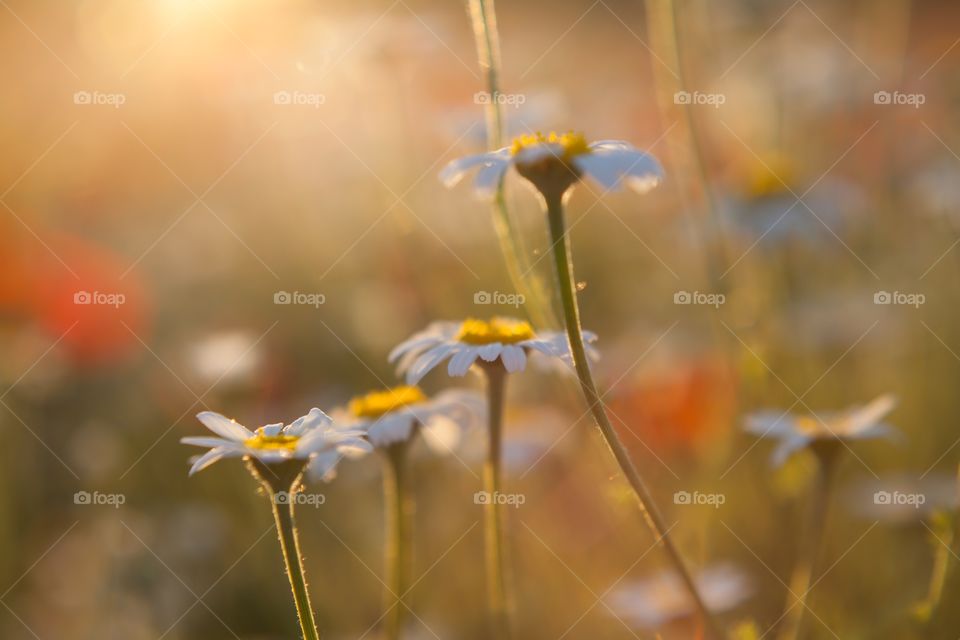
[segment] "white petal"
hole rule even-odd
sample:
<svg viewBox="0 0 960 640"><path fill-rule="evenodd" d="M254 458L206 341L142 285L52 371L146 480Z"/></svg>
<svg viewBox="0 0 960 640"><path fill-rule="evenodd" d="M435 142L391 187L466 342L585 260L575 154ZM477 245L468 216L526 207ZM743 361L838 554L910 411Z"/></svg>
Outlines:
<svg viewBox="0 0 960 640"><path fill-rule="evenodd" d="M454 377L462 377L467 373L478 357L480 349L478 347L464 346L452 356L449 362L447 371L449 376Z"/></svg>
<svg viewBox="0 0 960 640"><path fill-rule="evenodd" d="M771 456L771 462L773 466L778 467L783 465L791 455L807 446L810 442L810 437L795 434L781 440Z"/></svg>
<svg viewBox="0 0 960 640"><path fill-rule="evenodd" d="M439 322L431 323L425 330L416 333L393 349L388 356L388 362L393 362L402 355L412 350L416 350L431 347L439 343L444 341L446 334L450 332L451 327L446 326L455 323Z"/></svg>
<svg viewBox="0 0 960 640"><path fill-rule="evenodd" d="M384 447L399 442L409 440L413 429L414 419L410 414L398 413L400 414L386 414L371 424L366 432L374 447Z"/></svg>
<svg viewBox="0 0 960 640"><path fill-rule="evenodd" d="M227 418L221 414L209 411L205 411L200 413L196 416L206 427L218 435L226 439L234 441L242 441L254 437L254 435L250 430L236 422Z"/></svg>
<svg viewBox="0 0 960 640"><path fill-rule="evenodd" d="M406 376L407 383L412 385L417 383L438 364L446 358L455 349L455 345L443 344L435 347L421 356L411 365L407 371Z"/></svg>
<svg viewBox="0 0 960 640"><path fill-rule="evenodd" d="M462 427L453 420L445 416L435 416L423 425L421 432L424 440L430 449L437 453L447 454L452 452L460 443L462 439Z"/></svg>
<svg viewBox="0 0 960 640"><path fill-rule="evenodd" d="M183 444L210 448L225 447L242 447L242 444L235 441L209 437L184 437L179 441Z"/></svg>
<svg viewBox="0 0 960 640"><path fill-rule="evenodd" d="M500 342L485 345L480 348L479 355L485 362L493 362L500 356L503 346Z"/></svg>
<svg viewBox="0 0 960 640"><path fill-rule="evenodd" d="M511 373L520 372L524 370L526 365L526 355L523 348L515 345L505 345L501 354L501 359L506 370Z"/></svg>
<svg viewBox="0 0 960 640"><path fill-rule="evenodd" d="M658 162L653 156L636 150L605 148L595 150L591 153L576 156L573 161L577 168L609 191L616 191L623 183L640 193L648 191L657 185L663 177L663 171Z"/></svg>
<svg viewBox="0 0 960 640"><path fill-rule="evenodd" d="M788 436L796 431L795 422L795 416L781 411L771 410L763 410L746 415L744 427L747 432L760 437L784 437Z"/></svg>
<svg viewBox="0 0 960 640"><path fill-rule="evenodd" d="M845 414L837 423L835 428L839 435L852 437L861 431L880 421L896 407L897 401L895 397L889 394L885 394L875 399L863 407L859 407Z"/></svg>
<svg viewBox="0 0 960 640"><path fill-rule="evenodd" d="M510 165L510 160L502 159L483 167L478 173L473 184L476 193L480 198L487 199L492 198Z"/></svg>
<svg viewBox="0 0 960 640"><path fill-rule="evenodd" d="M312 408L306 415L299 418L286 428L285 433L292 436L301 436L313 430L331 425L333 421L326 413L317 408Z"/></svg>
<svg viewBox="0 0 960 640"><path fill-rule="evenodd" d="M201 456L194 462L189 472L190 476L204 469L223 458L238 455L237 450L224 447L212 449Z"/></svg>
<svg viewBox="0 0 960 640"><path fill-rule="evenodd" d="M312 479L328 482L332 480L336 477L336 467L342 457L337 451L329 451L320 454L313 457L308 467L308 472Z"/></svg>
<svg viewBox="0 0 960 640"><path fill-rule="evenodd" d="M283 431L285 425L282 423L272 423L262 427L262 432L264 436L270 437L274 437L280 435Z"/></svg>
<svg viewBox="0 0 960 640"><path fill-rule="evenodd" d="M439 176L441 181L447 188L451 188L461 181L464 176L471 170L478 166L488 166L493 162L500 160L503 156L506 149L503 149L498 151L468 156L453 161L447 164L441 172Z"/></svg>

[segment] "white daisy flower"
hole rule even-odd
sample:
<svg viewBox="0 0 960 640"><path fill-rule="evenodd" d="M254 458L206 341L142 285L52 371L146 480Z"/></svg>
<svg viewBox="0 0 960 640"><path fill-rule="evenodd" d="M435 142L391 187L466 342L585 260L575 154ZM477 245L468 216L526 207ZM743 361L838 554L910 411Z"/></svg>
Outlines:
<svg viewBox="0 0 960 640"><path fill-rule="evenodd" d="M277 464L290 460L301 460L305 462L319 455L333 453L338 457L357 457L371 450L370 444L361 438L362 432L334 428L331 418L318 408L312 408L309 413L286 426L282 423L270 424L252 431L240 424L217 413L208 411L197 414L197 418L209 429L220 437L187 437L180 439L183 444L212 448L196 460L190 470L190 476L222 459L232 457L253 458L265 464Z"/></svg>
<svg viewBox="0 0 960 640"><path fill-rule="evenodd" d="M655 629L668 623L694 615L697 609L689 597L688 592L674 572L664 572L653 577L621 585L605 599L613 613L636 628ZM746 600L753 593L750 581L744 573L732 564L722 563L704 569L696 576L695 580L707 607L715 614L731 610Z"/></svg>
<svg viewBox="0 0 960 640"><path fill-rule="evenodd" d="M482 154L464 157L449 163L440 174L441 181L448 187L456 186L469 171L477 170L474 186L479 197L492 198L509 167L515 167L518 172L540 188L545 178L565 190L584 176L591 178L606 190L613 191L624 185L639 193L645 193L659 184L663 176L663 170L656 158L635 148L625 141L605 140L588 143L583 135L570 132L560 135L552 133L546 136L539 134L518 136L509 147Z"/></svg>
<svg viewBox="0 0 960 640"><path fill-rule="evenodd" d="M429 399L418 386L399 386L382 391L375 391L352 399L346 408L333 412L337 422L346 428L362 432L374 447L383 448L409 440L419 431L431 447L441 451L449 451L458 444L462 431L481 419L484 406L482 398L476 392L454 389L444 391Z"/></svg>
<svg viewBox="0 0 960 640"><path fill-rule="evenodd" d="M820 416L787 414L773 410L758 411L747 416L745 428L749 432L760 437L777 438L780 442L772 456L773 465L780 466L795 452L818 442L836 442L894 437L897 433L890 425L881 422L895 407L897 402L894 396L885 393L864 406L856 406L849 409Z"/></svg>
<svg viewBox="0 0 960 640"><path fill-rule="evenodd" d="M447 370L449 376L463 377L476 362L493 364L499 360L506 371L511 373L523 371L526 367L528 351L532 350L554 358L570 361L569 345L565 333L548 331L536 334L529 323L520 320L496 317L489 320L468 319L462 322L435 322L396 347L389 355L389 362L398 361L398 374L405 374L407 384L416 384L430 371L443 361L449 359ZM596 340L596 335L590 332L584 332L585 339L589 342Z"/></svg>

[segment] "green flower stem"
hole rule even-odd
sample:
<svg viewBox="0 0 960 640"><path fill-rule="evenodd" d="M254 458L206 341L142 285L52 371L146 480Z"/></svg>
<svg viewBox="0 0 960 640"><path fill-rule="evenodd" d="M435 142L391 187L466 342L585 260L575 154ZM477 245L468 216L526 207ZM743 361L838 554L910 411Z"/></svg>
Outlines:
<svg viewBox="0 0 960 640"><path fill-rule="evenodd" d="M294 516L294 506L292 498L285 501L278 500L276 492L270 492L270 496L273 507L273 512L279 535L279 539L285 562L287 574L290 582L304 640L319 640L319 634L317 630L313 611L310 603ZM293 495L291 491L286 494L288 498Z"/></svg>
<svg viewBox="0 0 960 640"><path fill-rule="evenodd" d="M541 279L535 276L524 277L531 273L531 266L524 257L527 253L506 202L503 179L498 186L493 203L493 219L494 227L506 264L508 274L515 289L526 297L526 308L536 326L545 327L558 325ZM503 112L504 106L494 98L500 93L499 77L501 65L499 39L494 4L493 0L469 0L469 8L479 60L484 71L487 91L491 97L485 108L488 147L493 151L504 146L505 128Z"/></svg>
<svg viewBox="0 0 960 640"><path fill-rule="evenodd" d="M406 622L408 609L406 599L412 572L412 521L414 510L414 499L410 487L406 457L407 443L403 442L392 446L384 451L383 480L385 519L385 568L386 572L385 605L387 611L384 627L384 636L389 640L399 640Z"/></svg>
<svg viewBox="0 0 960 640"><path fill-rule="evenodd" d="M810 500L809 509L801 540L797 563L791 577L782 630L778 636L779 640L794 640L799 637L802 623L806 609L806 601L812 578L822 549L829 503L832 490L834 470L836 465L837 443L824 443L828 449L814 450L818 460L818 471L816 481Z"/></svg>
<svg viewBox="0 0 960 640"><path fill-rule="evenodd" d="M709 637L717 639L724 637L713 617L706 606L682 557L670 538L663 519L653 501L650 493L608 418L602 398L593 379L586 353L580 320L580 315L575 290L575 282L569 237L566 232L562 190L554 189L552 194L543 192L546 204L553 252L563 308L567 334L577 375L588 406L608 446L635 493L646 522L663 546L675 570L682 580L699 613Z"/></svg>
<svg viewBox="0 0 960 640"><path fill-rule="evenodd" d="M497 496L501 494L502 441L503 419L505 401L506 373L500 364L496 362L495 366L484 366L487 382L489 422L488 431L489 438L487 459L483 471L483 486L488 498L484 506L485 526L485 553L489 606L491 614L494 636L502 640L511 637L510 622L510 601L503 534L503 519L502 506L497 503Z"/></svg>

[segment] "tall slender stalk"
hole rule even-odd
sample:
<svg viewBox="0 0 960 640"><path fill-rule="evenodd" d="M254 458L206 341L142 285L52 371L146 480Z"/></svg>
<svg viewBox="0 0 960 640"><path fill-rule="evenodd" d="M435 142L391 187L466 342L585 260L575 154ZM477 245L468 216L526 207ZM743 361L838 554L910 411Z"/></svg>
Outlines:
<svg viewBox="0 0 960 640"><path fill-rule="evenodd" d="M674 569L680 577L696 608L709 636L718 640L724 636L702 598L685 562L669 536L667 527L652 498L650 493L608 418L603 400L593 379L586 353L575 289L575 281L569 236L566 232L563 203L563 192L558 189L549 194L549 190L542 191L546 205L557 277L559 284L567 334L577 375L588 406L608 446L635 493L646 522L663 546Z"/></svg>
<svg viewBox="0 0 960 640"><path fill-rule="evenodd" d="M501 475L503 418L505 402L506 372L498 362L485 368L488 398L488 453L483 472L483 487L487 497L484 507L485 523L485 552L488 598L494 637L501 639L511 638L510 617L511 603L504 545L502 507L498 502L502 487Z"/></svg>
<svg viewBox="0 0 960 640"><path fill-rule="evenodd" d="M806 608L806 602L812 578L822 549L837 454L836 443L829 443L830 451L816 451L818 462L818 471L815 485L810 500L806 522L803 531L797 563L791 577L784 616L785 620L778 640L795 640L799 637Z"/></svg>
<svg viewBox="0 0 960 640"><path fill-rule="evenodd" d="M270 495L275 520L287 573L291 586L304 640L319 640L320 637L316 627L315 617L310 602L294 516L294 502L292 498L292 492L288 492L286 501L278 500L278 494L274 493Z"/></svg>
<svg viewBox="0 0 960 640"><path fill-rule="evenodd" d="M515 289L526 297L525 307L535 325L539 327L558 327L558 321L553 312L541 278L531 275L532 267L526 258L528 254L507 205L502 179L498 186L493 202L493 219L494 227L506 264L508 274ZM506 130L502 104L496 99L500 92L500 74L501 64L499 38L493 0L469 0L469 8L480 65L484 71L486 88L489 96L485 108L488 148L494 150L503 147Z"/></svg>
<svg viewBox="0 0 960 640"><path fill-rule="evenodd" d="M385 567L386 573L385 606L387 611L384 627L384 636L389 640L398 640L401 636L408 612L406 597L412 569L412 516L415 508L407 471L406 456L407 442L402 442L384 450L383 479L385 517Z"/></svg>

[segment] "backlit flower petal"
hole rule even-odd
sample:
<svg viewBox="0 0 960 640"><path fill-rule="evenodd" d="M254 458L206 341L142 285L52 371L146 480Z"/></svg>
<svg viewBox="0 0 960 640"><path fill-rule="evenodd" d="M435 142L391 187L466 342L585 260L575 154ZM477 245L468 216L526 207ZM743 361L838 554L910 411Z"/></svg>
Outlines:
<svg viewBox="0 0 960 640"><path fill-rule="evenodd" d="M206 427L218 435L226 439L234 441L242 441L253 437L254 435L250 430L236 422L227 418L221 414L209 411L205 411L200 413L196 416Z"/></svg>

